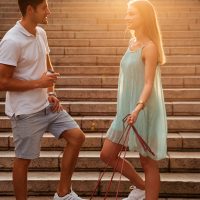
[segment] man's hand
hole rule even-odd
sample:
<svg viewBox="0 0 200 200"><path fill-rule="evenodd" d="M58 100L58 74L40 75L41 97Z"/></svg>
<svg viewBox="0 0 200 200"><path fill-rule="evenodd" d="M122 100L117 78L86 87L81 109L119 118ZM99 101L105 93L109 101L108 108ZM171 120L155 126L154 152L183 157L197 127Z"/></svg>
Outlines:
<svg viewBox="0 0 200 200"><path fill-rule="evenodd" d="M54 85L56 82L57 78L60 74L59 73L55 73L49 74L44 73L40 79L39 78L39 82L40 88L46 88L54 86Z"/></svg>
<svg viewBox="0 0 200 200"><path fill-rule="evenodd" d="M60 103L59 99L56 97L52 95L51 94L48 98L48 100L52 105L52 111L55 112L59 112L63 110L63 108L61 104Z"/></svg>

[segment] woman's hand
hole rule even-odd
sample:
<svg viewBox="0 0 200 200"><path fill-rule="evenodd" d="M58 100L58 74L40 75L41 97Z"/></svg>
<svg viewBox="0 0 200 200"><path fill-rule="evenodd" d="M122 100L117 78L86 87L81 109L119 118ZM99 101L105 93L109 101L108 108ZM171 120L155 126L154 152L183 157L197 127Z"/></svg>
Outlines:
<svg viewBox="0 0 200 200"><path fill-rule="evenodd" d="M128 124L130 124L130 125L135 123L137 119L139 112L139 111L134 110L130 115L127 120Z"/></svg>
<svg viewBox="0 0 200 200"><path fill-rule="evenodd" d="M52 104L52 111L55 112L59 112L63 110L62 104L61 106L59 99L55 96L51 95L48 97L48 101Z"/></svg>

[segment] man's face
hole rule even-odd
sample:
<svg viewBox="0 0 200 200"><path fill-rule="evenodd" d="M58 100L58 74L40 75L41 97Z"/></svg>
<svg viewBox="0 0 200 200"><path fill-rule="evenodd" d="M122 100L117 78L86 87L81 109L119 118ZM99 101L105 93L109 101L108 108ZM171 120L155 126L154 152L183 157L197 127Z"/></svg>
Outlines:
<svg viewBox="0 0 200 200"><path fill-rule="evenodd" d="M37 24L47 24L48 22L47 16L50 14L50 10L49 10L47 1L45 0L43 1L44 2L40 4L35 8L37 9L33 9L32 18L33 21Z"/></svg>

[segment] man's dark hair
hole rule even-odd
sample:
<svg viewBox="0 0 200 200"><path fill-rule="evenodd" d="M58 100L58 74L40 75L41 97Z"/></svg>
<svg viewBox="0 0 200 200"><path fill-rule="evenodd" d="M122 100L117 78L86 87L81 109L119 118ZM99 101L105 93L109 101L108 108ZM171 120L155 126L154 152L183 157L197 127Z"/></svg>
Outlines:
<svg viewBox="0 0 200 200"><path fill-rule="evenodd" d="M30 5L35 9L36 9L39 4L43 3L44 0L18 0L18 2L19 8L22 14L22 16L25 16L26 14L26 10L29 4Z"/></svg>

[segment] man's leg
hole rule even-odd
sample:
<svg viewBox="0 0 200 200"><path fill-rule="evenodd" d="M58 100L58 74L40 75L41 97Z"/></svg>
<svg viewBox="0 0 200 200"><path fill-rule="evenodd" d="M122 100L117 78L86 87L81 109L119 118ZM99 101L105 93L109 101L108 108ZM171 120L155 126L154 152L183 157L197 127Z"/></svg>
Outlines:
<svg viewBox="0 0 200 200"><path fill-rule="evenodd" d="M13 180L14 190L16 198L16 200L27 200L27 177L28 167L30 163L31 160L17 158L14 160L13 173Z"/></svg>
<svg viewBox="0 0 200 200"><path fill-rule="evenodd" d="M85 136L83 132L78 128L74 128L64 132L63 133L61 136L63 138L67 141L67 144L64 150L61 166L61 168L60 181L58 185L57 192L59 196L64 196L68 193L70 192L71 183L71 179L76 163L81 146L83 143L85 139Z"/></svg>
<svg viewBox="0 0 200 200"><path fill-rule="evenodd" d="M42 137L46 130L49 123L47 118L46 115L46 109L44 109L40 111L32 114L26 114L15 116L12 117L11 120L13 136L13 139L15 147L15 153L17 158L15 159L13 169L13 178L14 190L16 195L16 199L19 200L26 200L27 198L27 177L28 167L31 161L32 160L38 158L40 154L40 142Z"/></svg>

